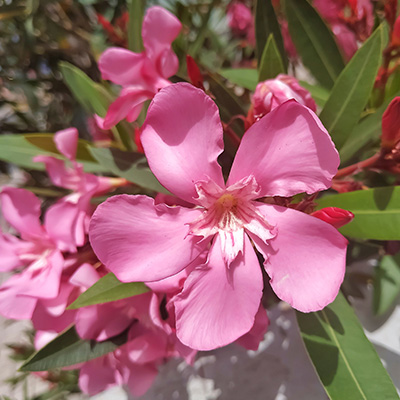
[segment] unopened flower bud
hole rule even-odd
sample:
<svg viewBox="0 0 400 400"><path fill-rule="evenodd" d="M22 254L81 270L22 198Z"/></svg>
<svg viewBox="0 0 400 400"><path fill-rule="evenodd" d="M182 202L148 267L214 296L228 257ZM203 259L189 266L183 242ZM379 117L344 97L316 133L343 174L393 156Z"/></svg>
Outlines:
<svg viewBox="0 0 400 400"><path fill-rule="evenodd" d="M400 96L393 99L385 111L382 118L382 129L381 142L382 148L388 150L393 149L400 140Z"/></svg>
<svg viewBox="0 0 400 400"><path fill-rule="evenodd" d="M316 111L316 105L309 92L300 86L296 78L284 74L280 74L274 79L267 80L258 84L253 97L252 100L254 115L257 118L267 114L272 110L283 103L291 99L295 100L301 104L310 108L311 110Z"/></svg>
<svg viewBox="0 0 400 400"><path fill-rule="evenodd" d="M400 14L395 21L392 33L391 44L394 46L400 46Z"/></svg>
<svg viewBox="0 0 400 400"><path fill-rule="evenodd" d="M204 90L203 81L203 77L198 66L194 60L190 55L186 55L187 70L190 81L194 86Z"/></svg>
<svg viewBox="0 0 400 400"><path fill-rule="evenodd" d="M354 214L349 211L340 208L334 207L328 207L320 210L314 211L311 215L328 223L336 228L340 228L353 220Z"/></svg>

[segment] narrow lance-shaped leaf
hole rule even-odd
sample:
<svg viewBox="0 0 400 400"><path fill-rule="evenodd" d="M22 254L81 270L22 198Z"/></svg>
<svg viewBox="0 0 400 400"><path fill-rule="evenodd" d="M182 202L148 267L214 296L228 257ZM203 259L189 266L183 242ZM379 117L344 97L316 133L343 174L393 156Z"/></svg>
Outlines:
<svg viewBox="0 0 400 400"><path fill-rule="evenodd" d="M325 87L329 89L333 87L335 81L344 67L344 62L333 35L330 30L317 12L307 0L285 0L285 9L289 27L290 35L295 45L296 49L299 53L305 66L309 69L316 79Z"/></svg>
<svg viewBox="0 0 400 400"><path fill-rule="evenodd" d="M32 161L33 157L40 155L52 156L57 158L64 159L64 157L61 157L58 151L52 151L49 146L46 150L29 142L24 136L34 135L36 137L44 134L15 135L12 134L8 135L0 135L0 160L14 164L24 168L35 170L44 170L44 164ZM82 159L78 159L84 166L84 170L87 172L96 172L100 173L109 172L109 170L96 162L87 161Z"/></svg>
<svg viewBox="0 0 400 400"><path fill-rule="evenodd" d="M277 47L281 56L281 60L283 61L284 71L286 71L288 62L281 31L271 0L257 0L255 8L255 26L256 46L256 50L259 67L261 62L262 56L268 37L272 34L275 39Z"/></svg>
<svg viewBox="0 0 400 400"><path fill-rule="evenodd" d="M143 10L143 0L128 0L129 6L129 11L128 34L128 48L133 51L139 53L143 50L143 46L141 30L142 30Z"/></svg>
<svg viewBox="0 0 400 400"><path fill-rule="evenodd" d="M97 358L113 351L122 345L127 342L127 331L112 338L105 341L99 342L84 340L79 337L73 325L31 356L20 368L21 371L45 371L62 367L71 366Z"/></svg>
<svg viewBox="0 0 400 400"><path fill-rule="evenodd" d="M342 164L345 163L361 149L365 146L374 141L378 141L382 133L382 117L384 112L394 97L400 96L400 91L399 91L385 101L374 113L367 116L358 123L349 136L343 146L339 151Z"/></svg>
<svg viewBox="0 0 400 400"><path fill-rule="evenodd" d="M367 103L373 87L380 63L383 44L384 31L382 24L356 53L349 62L336 81L329 98L324 107L320 115L321 120L332 137L337 147L341 148L358 122L359 118Z"/></svg>
<svg viewBox="0 0 400 400"><path fill-rule="evenodd" d="M110 273L100 279L92 286L80 295L67 309L75 309L92 305L105 303L123 299L142 294L148 292L149 290L144 283L136 282L122 283L116 278L114 274Z"/></svg>
<svg viewBox="0 0 400 400"><path fill-rule="evenodd" d="M110 93L101 85L93 81L82 71L78 68L66 62L61 62L59 65L65 81L70 89L74 96L89 114L96 114L103 118L106 114L109 106L112 102L114 100ZM113 135L121 148L132 149L132 142L129 128L127 129L124 123L119 123L117 126L112 128Z"/></svg>
<svg viewBox="0 0 400 400"><path fill-rule="evenodd" d="M302 338L315 369L328 395L331 400L372 400L379 399L392 400L399 399L396 389L381 362L373 346L366 337L362 327L352 308L340 292L335 301L324 309L318 312L305 314L298 312L296 314Z"/></svg>
<svg viewBox="0 0 400 400"><path fill-rule="evenodd" d="M356 238L380 240L400 240L400 186L387 187L356 191L323 197L317 200L318 208L329 207L337 207L351 211L355 216L353 221L339 229L342 234Z"/></svg>
<svg viewBox="0 0 400 400"><path fill-rule="evenodd" d="M238 69L224 69L219 71L219 74L233 83L244 88L254 91L257 85L258 81L258 73L256 69L236 68Z"/></svg>
<svg viewBox="0 0 400 400"><path fill-rule="evenodd" d="M40 149L61 155L58 150L55 144L54 139L54 134L46 133L38 133L36 134L25 134L24 137L27 141ZM90 146L90 142L82 139L78 139L78 143L76 155L76 159L79 161L88 161L96 163L96 161L93 157L88 150L88 146Z"/></svg>
<svg viewBox="0 0 400 400"><path fill-rule="evenodd" d="M378 268L376 268L376 274L374 278L374 285L373 308L376 315L381 315L388 311L395 303L395 301L400 294L400 253L393 256L387 255L383 257L379 264Z"/></svg>
<svg viewBox="0 0 400 400"><path fill-rule="evenodd" d="M97 148L89 147L89 149L94 158L106 169L115 174L116 176L124 178L142 187L155 191L170 194L158 181L147 165L146 159L144 155L137 153L121 151L121 150L113 148Z"/></svg>
<svg viewBox="0 0 400 400"><path fill-rule="evenodd" d="M267 41L262 55L260 64L258 72L259 72L259 82L264 81L268 79L273 79L278 75L285 72L285 70L281 56L278 50L274 37L271 33Z"/></svg>

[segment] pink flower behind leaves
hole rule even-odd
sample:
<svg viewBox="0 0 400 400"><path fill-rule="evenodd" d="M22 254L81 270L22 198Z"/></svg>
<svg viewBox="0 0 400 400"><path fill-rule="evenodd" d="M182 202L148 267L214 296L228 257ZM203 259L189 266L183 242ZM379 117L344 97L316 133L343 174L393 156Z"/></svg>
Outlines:
<svg viewBox="0 0 400 400"><path fill-rule="evenodd" d="M106 193L113 187L113 182L111 178L101 177L84 172L83 165L76 161L76 155L78 143L78 131L74 128L70 128L57 132L54 136L54 141L57 148L68 160L68 163L60 159L50 156L38 156L34 157L34 161L44 163L48 174L54 185L71 190L72 193L60 199L52 208L48 210L47 215L51 215L58 222L49 226L49 231L61 238L60 245L62 246L65 241L74 242L74 246L64 247L61 250L68 251L76 251L76 246L80 247L85 243L89 218L92 212L92 208L90 201L92 197Z"/></svg>
<svg viewBox="0 0 400 400"><path fill-rule="evenodd" d="M255 35L253 18L252 14L251 9L244 4L239 2L232 2L229 6L227 12L228 23L234 35L246 38L250 44L255 45Z"/></svg>
<svg viewBox="0 0 400 400"><path fill-rule="evenodd" d="M181 27L181 22L172 14L159 6L155 6L148 9L143 19L142 32L143 43L145 50L138 54L122 48L109 48L100 56L99 67L103 78L123 87L119 97L111 105L104 120L103 129L109 129L125 118L130 122L136 120L145 101L151 99L159 89L169 85L168 78L176 73L178 69L178 59L172 50L171 45L173 41L179 34Z"/></svg>
<svg viewBox="0 0 400 400"><path fill-rule="evenodd" d="M279 74L275 79L271 79L258 83L252 99L254 117L259 118L268 113L275 108L288 100L293 99L305 106L309 107L312 111L316 112L316 106L315 102L308 91L299 85L299 83L297 79L291 76L283 74Z"/></svg>
<svg viewBox="0 0 400 400"><path fill-rule="evenodd" d="M196 206L192 208L157 204L149 197L123 195L110 198L98 207L92 218L89 233L92 246L99 259L122 281L157 281L173 276L189 266L194 267L185 281L183 289L174 299L177 336L187 346L200 350L208 350L231 343L248 332L253 327L263 290L262 273L252 243L265 258L264 266L271 279L270 283L277 295L302 312L320 310L335 299L344 276L347 241L335 228L318 219L295 210L256 201L265 196L291 196L301 192L312 193L329 188L339 164L338 154L326 130L313 112L295 101L286 102L252 125L243 137L226 184L217 160L223 149L223 132L216 105L204 92L184 82L163 88L155 97L149 109L142 135L142 143L151 169L161 183L175 195ZM205 252L209 253L205 262L197 258Z"/></svg>
<svg viewBox="0 0 400 400"><path fill-rule="evenodd" d="M8 279L0 288L0 313L8 318L19 319L27 319L31 317L39 299L47 300L53 299L58 295L64 262L62 251L66 248L76 249L76 244L71 238L71 232L67 235L51 228L58 224L59 220L54 219L53 206L49 208L44 219L44 226L40 221L40 201L34 194L26 190L9 187L4 187L0 195L2 213L6 220L14 229L20 233L21 240L0 232L0 245L5 244L7 250L6 257L1 259L0 271L10 271L17 268L25 267L22 271ZM71 227L66 226L65 232Z"/></svg>

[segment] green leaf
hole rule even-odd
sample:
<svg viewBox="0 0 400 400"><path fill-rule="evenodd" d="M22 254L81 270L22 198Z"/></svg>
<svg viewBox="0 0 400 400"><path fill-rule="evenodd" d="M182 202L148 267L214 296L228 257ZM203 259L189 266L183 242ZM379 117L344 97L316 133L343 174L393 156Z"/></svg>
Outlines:
<svg viewBox="0 0 400 400"><path fill-rule="evenodd" d="M49 152L61 155L56 146L54 142L54 134L46 133L38 133L36 134L27 134L23 135L28 142L41 149ZM76 157L77 161L90 161L96 163L96 161L90 153L88 148L91 144L88 140L78 139L78 143Z"/></svg>
<svg viewBox="0 0 400 400"><path fill-rule="evenodd" d="M270 34L264 49L259 67L259 77L258 79L260 82L268 79L272 79L281 73L285 73L285 70L281 56L279 52L273 35Z"/></svg>
<svg viewBox="0 0 400 400"><path fill-rule="evenodd" d="M258 81L258 73L256 69L236 68L238 69L224 69L219 71L219 74L231 82L237 85L250 90L254 91L257 85Z"/></svg>
<svg viewBox="0 0 400 400"><path fill-rule="evenodd" d="M317 200L318 208L329 207L339 207L351 211L355 216L354 220L350 223L340 228L340 232L348 236L356 238L380 240L400 240L400 186L392 186L351 192L327 196Z"/></svg>
<svg viewBox="0 0 400 400"><path fill-rule="evenodd" d="M65 81L74 96L80 103L87 113L92 114L96 114L103 118L106 114L109 106L114 100L113 96L101 85L93 81L82 71L78 68L66 62L60 62L59 64L60 70L63 75ZM132 142L129 128L127 129L124 123L120 123L111 129L115 139L117 141L121 148L130 149L132 148Z"/></svg>
<svg viewBox="0 0 400 400"><path fill-rule="evenodd" d="M394 97L400 96L400 92L397 93L385 101L374 113L367 116L360 121L353 130L342 147L339 151L342 164L346 162L362 148L372 142L380 138L382 131L381 123L383 114L387 107Z"/></svg>
<svg viewBox="0 0 400 400"><path fill-rule="evenodd" d="M96 282L96 283L79 296L67 309L75 309L87 306L115 301L142 294L148 292L149 290L144 283L138 282L123 283L118 280L113 273L109 273Z"/></svg>
<svg viewBox="0 0 400 400"><path fill-rule="evenodd" d="M64 159L64 157L61 157L58 152L53 152L44 150L28 142L23 135L11 134L7 135L0 135L0 160L14 164L24 168L35 170L44 170L45 168L43 163L39 162L35 162L31 159L38 155L52 156L57 158ZM104 172L108 172L108 170L96 162L93 162L80 160L84 166L85 172L96 172L100 173Z"/></svg>
<svg viewBox="0 0 400 400"><path fill-rule="evenodd" d="M343 59L332 33L315 9L309 4L307 0L285 0L285 8L289 27L290 35L301 57L304 64L321 84L328 89L332 88L336 79L339 75L344 67Z"/></svg>
<svg viewBox="0 0 400 400"><path fill-rule="evenodd" d="M326 89L320 86L314 85L312 85L304 81L299 81L300 85L311 93L312 96L318 106L323 107L328 99L330 94L330 92Z"/></svg>
<svg viewBox="0 0 400 400"><path fill-rule="evenodd" d="M129 4L129 11L128 34L128 49L134 52L139 53L143 50L142 32L143 8L144 5L142 0L128 0Z"/></svg>
<svg viewBox="0 0 400 400"><path fill-rule="evenodd" d="M256 51L259 65L260 65L264 49L268 38L272 34L276 42L277 47L281 56L281 60L283 61L284 69L286 71L288 62L287 57L279 24L271 0L257 0L255 8L255 25L256 47Z"/></svg>
<svg viewBox="0 0 400 400"><path fill-rule="evenodd" d="M85 340L81 339L76 332L75 328L72 326L30 357L20 368L21 371L44 371L73 365L100 357L115 350L127 341L127 331L113 338L100 342Z"/></svg>
<svg viewBox="0 0 400 400"><path fill-rule="evenodd" d="M340 292L335 301L319 312L304 314L296 311L296 314L302 338L315 369L328 395L331 400L372 400L379 399L392 400L399 399L396 389L381 362L373 346L366 337L362 327L352 308Z"/></svg>
<svg viewBox="0 0 400 400"><path fill-rule="evenodd" d="M394 304L400 293L400 253L398 253L394 256L387 255L382 258L379 266L376 270L376 274L374 280L374 287L373 308L376 315L381 315L387 312Z"/></svg>
<svg viewBox="0 0 400 400"><path fill-rule="evenodd" d="M114 148L97 148L89 147L89 150L93 156L102 166L116 175L145 188L155 191L170 194L158 181L147 165L147 160L143 154L122 151Z"/></svg>
<svg viewBox="0 0 400 400"><path fill-rule="evenodd" d="M216 76L212 75L208 75L207 80L209 83L211 92L215 96L215 100L220 110L221 118L224 122L229 122L232 117L236 115L246 115L246 112L242 103L238 97L222 83Z"/></svg>
<svg viewBox="0 0 400 400"><path fill-rule="evenodd" d="M93 114L97 114L101 117L105 116L108 108L113 99L107 90L99 84L91 80L83 71L69 63L65 62L60 62L59 66L66 83L75 97L88 113Z"/></svg>
<svg viewBox="0 0 400 400"><path fill-rule="evenodd" d="M321 120L330 134L337 147L341 148L358 122L359 118L367 103L373 87L380 63L381 57L384 34L383 26L381 25L356 53L352 58L340 75L335 83L330 96L319 116Z"/></svg>

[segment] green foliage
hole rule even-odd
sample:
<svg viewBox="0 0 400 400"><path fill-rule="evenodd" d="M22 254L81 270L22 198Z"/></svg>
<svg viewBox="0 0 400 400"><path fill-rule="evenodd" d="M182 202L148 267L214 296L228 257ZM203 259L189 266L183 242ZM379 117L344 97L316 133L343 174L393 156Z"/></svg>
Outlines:
<svg viewBox="0 0 400 400"><path fill-rule="evenodd" d="M256 47L257 56L259 65L261 63L263 54L268 38L272 35L275 40L276 46L279 51L285 72L287 69L287 57L280 28L271 0L257 0L255 8L255 25Z"/></svg>
<svg viewBox="0 0 400 400"><path fill-rule="evenodd" d="M112 102L114 100L112 95L101 85L93 81L82 71L69 63L61 62L59 66L65 80L72 93L86 111L90 114L96 114L101 117L105 117L109 106ZM125 128L125 123L119 123L117 126L112 128L115 139L120 147L123 149L132 149L132 142L129 129Z"/></svg>
<svg viewBox="0 0 400 400"><path fill-rule="evenodd" d="M51 145L49 139L53 135L49 134L28 134L24 135L0 135L0 160L14 164L24 168L35 170L44 170L44 164L39 162L35 162L31 159L38 155L43 155L52 156L57 158L64 159L53 145ZM84 159L85 152L83 151L78 154L84 158L77 160L83 163L86 172L106 172L107 170L96 162L89 161ZM79 143L84 143L84 140Z"/></svg>
<svg viewBox="0 0 400 400"><path fill-rule="evenodd" d="M343 234L355 238L364 239L387 240L400 240L400 186L392 186L351 192L327 196L317 200L318 208L329 207L333 206L351 211L355 216L354 220L340 229Z"/></svg>
<svg viewBox="0 0 400 400"><path fill-rule="evenodd" d="M355 156L360 149L369 144L379 140L382 130L381 122L382 120L382 115L394 97L400 96L400 91L386 100L374 113L368 115L359 122L353 130L339 151L342 164L345 163L353 156Z"/></svg>
<svg viewBox="0 0 400 400"><path fill-rule="evenodd" d="M280 54L278 50L276 42L273 35L270 34L266 43L261 59L258 72L259 76L258 79L260 82L268 79L272 79L281 73L286 73L285 68Z"/></svg>
<svg viewBox="0 0 400 400"><path fill-rule="evenodd" d="M254 69L239 68L235 69L224 69L219 71L219 74L233 83L244 88L254 91L257 85L258 81L258 75L257 70Z"/></svg>
<svg viewBox="0 0 400 400"><path fill-rule="evenodd" d="M373 306L375 314L380 315L385 314L394 304L400 293L400 253L398 253L394 256L386 255L381 259L379 266L376 270L376 274L374 278L374 289Z"/></svg>
<svg viewBox="0 0 400 400"><path fill-rule="evenodd" d="M297 50L301 57L304 64L321 84L323 86L328 89L332 88L337 78L344 67L342 56L339 50L332 33L320 16L307 0L285 0L285 8L288 21L290 34Z"/></svg>
<svg viewBox="0 0 400 400"><path fill-rule="evenodd" d="M113 172L116 176L124 178L142 187L156 192L169 193L158 181L147 165L147 160L143 154L131 152L127 152L114 148L100 148L88 147L92 155L105 170Z"/></svg>
<svg viewBox="0 0 400 400"><path fill-rule="evenodd" d="M63 367L76 365L76 364L100 357L115 350L127 341L127 331L121 334L105 341L100 342L84 340L79 337L74 327L72 326L59 335L36 353L23 364L20 369L22 371L44 371Z"/></svg>
<svg viewBox="0 0 400 400"><path fill-rule="evenodd" d="M149 290L143 283L139 282L122 283L116 278L114 274L109 273L96 282L96 283L79 296L67 309L75 309L92 305L105 303L123 299L142 294L148 292Z"/></svg>
<svg viewBox="0 0 400 400"><path fill-rule="evenodd" d="M373 87L380 63L382 51L384 47L384 31L383 26L380 26L355 54L337 79L328 100L325 105L320 115L321 120L332 137L337 147L341 148L358 122L359 118L367 103Z"/></svg>
<svg viewBox="0 0 400 400"><path fill-rule="evenodd" d="M134 52L139 53L143 50L142 33L142 27L143 11L144 7L143 0L128 0L129 4L129 11L128 34L128 48Z"/></svg>
<svg viewBox="0 0 400 400"><path fill-rule="evenodd" d="M382 399L392 400L399 399L396 389L393 385L374 348L365 335L362 327L352 309L340 292L335 301L319 312L305 314L298 312L296 314L302 338L315 369L330 399L335 400L349 399L353 400Z"/></svg>

